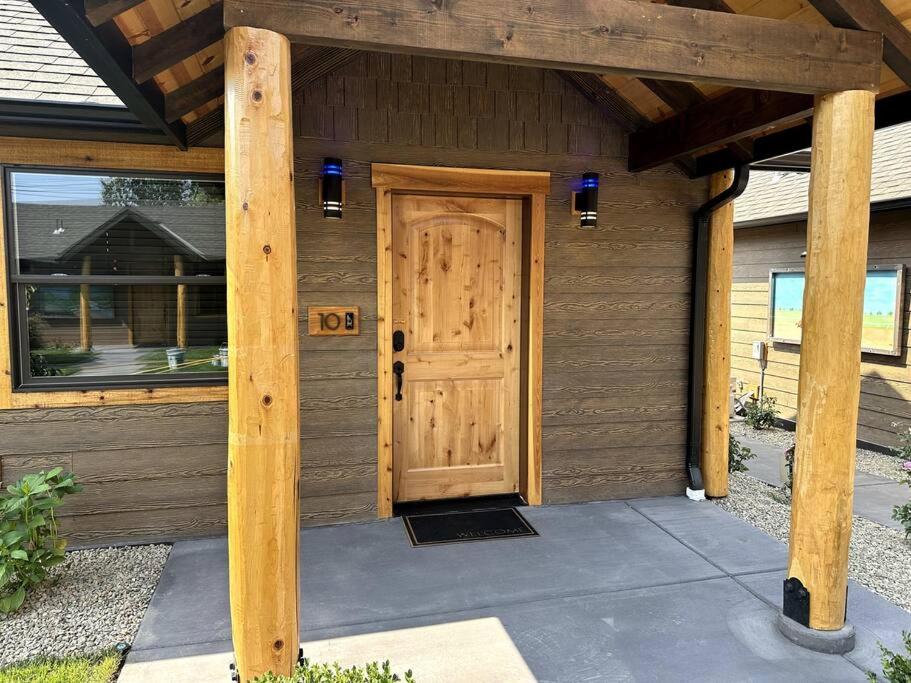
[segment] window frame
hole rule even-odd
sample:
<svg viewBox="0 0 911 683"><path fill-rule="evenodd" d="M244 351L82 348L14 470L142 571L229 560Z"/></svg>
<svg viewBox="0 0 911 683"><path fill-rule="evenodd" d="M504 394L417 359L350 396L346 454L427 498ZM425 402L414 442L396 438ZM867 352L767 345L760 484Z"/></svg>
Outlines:
<svg viewBox="0 0 911 683"><path fill-rule="evenodd" d="M51 392L84 396L96 395L99 403L104 404L113 393L124 402L164 402L150 399L153 395L169 401L186 389L198 393L208 389L218 391L217 398L201 395L199 400L219 400L226 391L228 379L226 372L192 373L156 377L147 375L111 375L88 379L71 379L58 377L30 377L28 369L28 326L19 322L27 318L25 302L25 285L30 283L77 286L83 284L108 285L181 284L203 287L226 286L226 276L212 276L202 279L192 276L158 276L72 275L58 281L47 275L20 275L15 260L16 247L11 219L13 212L12 174L18 172L32 172L65 175L204 180L226 182L224 174L201 171L164 171L126 167L107 167L103 165L72 166L24 163L0 163L0 179L2 190L2 221L0 225L0 252L3 256L0 268L8 304L6 314L0 322L6 326L8 343L10 392L13 396L46 395ZM0 409L19 406L0 405Z"/></svg>

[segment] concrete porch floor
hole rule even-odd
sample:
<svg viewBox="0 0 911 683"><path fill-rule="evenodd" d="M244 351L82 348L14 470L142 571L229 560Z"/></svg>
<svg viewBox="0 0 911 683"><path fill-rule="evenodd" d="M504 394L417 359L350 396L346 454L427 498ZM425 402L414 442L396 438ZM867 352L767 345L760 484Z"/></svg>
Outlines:
<svg viewBox="0 0 911 683"><path fill-rule="evenodd" d="M540 537L410 548L400 519L301 530L301 639L307 657L351 664L390 659L398 672L413 668L418 682L623 681L864 681L867 668L880 672L877 641L898 649L901 631L911 629L911 615L858 585L851 585L848 614L857 629L857 648L845 657L812 653L789 643L774 626L786 563L786 546L713 505L672 497L522 509ZM119 681L226 682L231 655L226 538L176 543Z"/></svg>

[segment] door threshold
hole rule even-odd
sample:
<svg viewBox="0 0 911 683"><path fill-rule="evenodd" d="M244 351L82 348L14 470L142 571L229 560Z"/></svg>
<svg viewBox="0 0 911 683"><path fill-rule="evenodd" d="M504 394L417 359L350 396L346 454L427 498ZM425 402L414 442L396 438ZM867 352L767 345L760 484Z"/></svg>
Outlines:
<svg viewBox="0 0 911 683"><path fill-rule="evenodd" d="M526 506L525 500L518 494L505 494L501 495L494 495L449 499L407 502L394 504L393 516L433 514L452 512L464 512L503 509Z"/></svg>

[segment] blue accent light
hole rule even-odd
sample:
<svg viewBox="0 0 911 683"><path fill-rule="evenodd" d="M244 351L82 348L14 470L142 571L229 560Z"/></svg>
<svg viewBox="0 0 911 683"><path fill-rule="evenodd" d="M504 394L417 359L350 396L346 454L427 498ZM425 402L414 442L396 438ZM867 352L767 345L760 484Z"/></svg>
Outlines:
<svg viewBox="0 0 911 683"><path fill-rule="evenodd" d="M342 219L343 191L343 164L341 159L333 158L326 158L323 163L321 185L321 197L324 218L337 219Z"/></svg>
<svg viewBox="0 0 911 683"><path fill-rule="evenodd" d="M597 227L597 215L599 175L593 172L587 172L583 174L581 191L577 192L575 198L575 210L580 214L580 228L587 229L591 229Z"/></svg>

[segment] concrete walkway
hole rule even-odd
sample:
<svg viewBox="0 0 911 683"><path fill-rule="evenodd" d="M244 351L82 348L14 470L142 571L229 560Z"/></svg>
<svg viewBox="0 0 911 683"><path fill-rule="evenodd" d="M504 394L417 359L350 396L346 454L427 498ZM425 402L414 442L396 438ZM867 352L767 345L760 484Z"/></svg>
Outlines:
<svg viewBox="0 0 911 683"><path fill-rule="evenodd" d="M891 517L894 506L906 504L911 496L911 490L906 484L884 477L857 471L855 477L854 514L888 527L899 529L904 528ZM737 441L750 448L757 457L746 462L749 469L747 474L775 486L781 486L783 481L780 475L780 465L783 449L778 446L771 446L762 441L745 436L737 436Z"/></svg>
<svg viewBox="0 0 911 683"><path fill-rule="evenodd" d="M440 682L725 681L863 681L865 669L879 667L877 640L896 650L902 629L911 629L911 615L862 587L851 585L848 614L858 631L856 650L845 657L817 654L790 644L776 630L775 617L781 597L787 547L713 505L673 497L523 509L540 537L410 548L400 519L308 529L301 531L301 638L307 657L350 664L389 658L399 672L412 667L419 683ZM225 538L176 543L119 682L225 682L231 655Z"/></svg>

